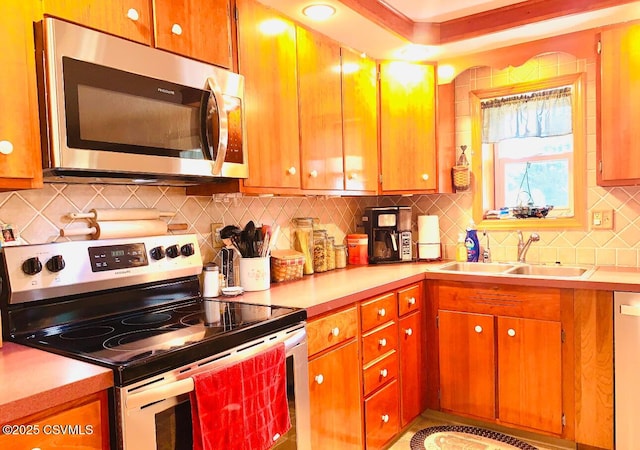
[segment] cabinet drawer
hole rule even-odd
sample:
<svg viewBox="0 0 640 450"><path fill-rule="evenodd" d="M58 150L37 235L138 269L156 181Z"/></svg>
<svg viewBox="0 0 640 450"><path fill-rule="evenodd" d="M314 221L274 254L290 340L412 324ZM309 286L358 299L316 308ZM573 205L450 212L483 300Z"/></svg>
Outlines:
<svg viewBox="0 0 640 450"><path fill-rule="evenodd" d="M388 294L366 301L361 304L361 318L362 322L361 326L364 333L384 323L396 319L396 293L393 292Z"/></svg>
<svg viewBox="0 0 640 450"><path fill-rule="evenodd" d="M386 383L393 379L397 379L398 367L398 355L397 351L393 351L378 361L367 367L363 370L364 382L364 395L367 396Z"/></svg>
<svg viewBox="0 0 640 450"><path fill-rule="evenodd" d="M378 449L382 448L399 432L398 407L398 384L397 379L393 381L365 401L365 424L366 446L367 450Z"/></svg>
<svg viewBox="0 0 640 450"><path fill-rule="evenodd" d="M313 355L356 336L358 331L356 306L344 310L321 318L310 321L307 325L307 330L308 354Z"/></svg>
<svg viewBox="0 0 640 450"><path fill-rule="evenodd" d="M398 329L396 322L389 322L388 324L371 332L363 337L363 366L378 358L389 351L397 349Z"/></svg>
<svg viewBox="0 0 640 450"><path fill-rule="evenodd" d="M402 316L406 314L420 309L421 303L421 288L420 284L416 284L403 289L398 292L398 305L399 315Z"/></svg>

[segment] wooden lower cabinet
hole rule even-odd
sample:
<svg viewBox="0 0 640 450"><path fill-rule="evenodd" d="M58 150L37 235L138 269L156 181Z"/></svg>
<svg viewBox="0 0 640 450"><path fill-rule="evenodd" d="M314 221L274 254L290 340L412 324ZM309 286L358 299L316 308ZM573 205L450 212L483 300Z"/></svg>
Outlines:
<svg viewBox="0 0 640 450"><path fill-rule="evenodd" d="M0 436L0 449L66 449L89 450L106 450L110 449L109 440L109 427L107 395L105 391L63 404L21 419L8 424L3 424L3 432ZM15 428L16 433L6 433L4 428L10 426Z"/></svg>
<svg viewBox="0 0 640 450"><path fill-rule="evenodd" d="M330 449L362 449L362 422L358 351L358 342L353 340L348 343L309 360L310 411L312 430L312 446L313 450Z"/></svg>
<svg viewBox="0 0 640 450"><path fill-rule="evenodd" d="M366 450L380 449L384 448L387 443L396 436L399 430L399 406L398 399L399 395L398 380L394 379L384 387L376 392L365 400L365 412Z"/></svg>

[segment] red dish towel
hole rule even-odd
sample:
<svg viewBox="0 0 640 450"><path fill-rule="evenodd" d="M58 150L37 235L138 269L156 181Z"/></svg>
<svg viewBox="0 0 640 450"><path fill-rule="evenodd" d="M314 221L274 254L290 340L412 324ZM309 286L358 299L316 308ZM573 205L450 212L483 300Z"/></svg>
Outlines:
<svg viewBox="0 0 640 450"><path fill-rule="evenodd" d="M190 395L193 431L193 450L265 450L271 448L279 436L284 435L291 427L287 401L285 352L284 343L260 354L227 367L192 376L194 383L194 390Z"/></svg>

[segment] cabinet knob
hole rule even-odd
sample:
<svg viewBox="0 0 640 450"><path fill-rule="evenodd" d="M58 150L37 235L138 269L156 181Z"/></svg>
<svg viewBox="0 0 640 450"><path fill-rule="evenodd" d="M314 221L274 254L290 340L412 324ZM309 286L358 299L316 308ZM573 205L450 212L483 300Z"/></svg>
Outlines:
<svg viewBox="0 0 640 450"><path fill-rule="evenodd" d="M410 336L414 333L413 332L411 328L409 328L405 330L405 334L408 336Z"/></svg>
<svg viewBox="0 0 640 450"><path fill-rule="evenodd" d="M507 333L510 337L514 337L516 335L516 331L513 329L508 329Z"/></svg>
<svg viewBox="0 0 640 450"><path fill-rule="evenodd" d="M385 347L387 344L387 340L384 338L383 338L379 340L379 344L381 347Z"/></svg>
<svg viewBox="0 0 640 450"><path fill-rule="evenodd" d="M421 177L423 181L427 181L429 179L429 175L425 173L424 172Z"/></svg>
<svg viewBox="0 0 640 450"><path fill-rule="evenodd" d="M381 416L382 422L387 423L389 422L389 418L390 419L388 414L384 414Z"/></svg>
<svg viewBox="0 0 640 450"><path fill-rule="evenodd" d="M322 384L324 380L324 378L322 374L319 374L314 377L316 378L314 378L317 384Z"/></svg>
<svg viewBox="0 0 640 450"><path fill-rule="evenodd" d="M340 331L338 327L334 327L336 328L331 329L331 334L335 337L337 337L339 335Z"/></svg>
<svg viewBox="0 0 640 450"><path fill-rule="evenodd" d="M351 173L348 175L348 179L352 180L356 180L358 177L359 176L355 173Z"/></svg>
<svg viewBox="0 0 640 450"><path fill-rule="evenodd" d="M0 141L0 153L6 155L10 155L13 151L13 144L9 141L5 140L1 140L3 141Z"/></svg>
<svg viewBox="0 0 640 450"><path fill-rule="evenodd" d="M173 24L171 28L171 32L175 35L180 36L182 33L182 28L179 24L175 23L177 24Z"/></svg>
<svg viewBox="0 0 640 450"><path fill-rule="evenodd" d="M139 12L134 8L130 8L127 12L126 17L133 21L138 21L140 16L139 17Z"/></svg>
<svg viewBox="0 0 640 450"><path fill-rule="evenodd" d="M476 325L474 328L475 332L480 333L483 331L482 327L480 325Z"/></svg>
<svg viewBox="0 0 640 450"><path fill-rule="evenodd" d="M386 369L382 369L380 372L380 374L382 378L386 378L388 375L388 370Z"/></svg>
<svg viewBox="0 0 640 450"><path fill-rule="evenodd" d="M309 174L311 178L316 178L318 175L318 171L316 170L311 170Z"/></svg>
<svg viewBox="0 0 640 450"><path fill-rule="evenodd" d="M293 166L291 166L287 171L287 173L291 175L295 175L297 171L295 167Z"/></svg>
<svg viewBox="0 0 640 450"><path fill-rule="evenodd" d="M416 301L415 297L411 297L406 301L408 301L408 305L415 305Z"/></svg>
<svg viewBox="0 0 640 450"><path fill-rule="evenodd" d="M378 311L378 315L381 317L384 317L386 314L386 310L384 308L380 308Z"/></svg>

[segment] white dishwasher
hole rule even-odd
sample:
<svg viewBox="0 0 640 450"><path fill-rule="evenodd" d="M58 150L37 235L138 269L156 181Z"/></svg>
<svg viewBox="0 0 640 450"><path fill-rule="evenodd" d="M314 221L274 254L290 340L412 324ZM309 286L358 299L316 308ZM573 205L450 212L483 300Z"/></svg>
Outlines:
<svg viewBox="0 0 640 450"><path fill-rule="evenodd" d="M640 385L639 381L640 373L640 293L624 292L614 292L614 335L615 419L615 450L634 450L640 448Z"/></svg>

